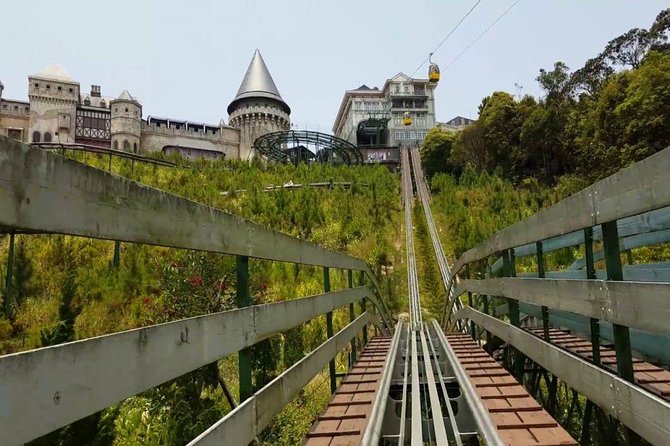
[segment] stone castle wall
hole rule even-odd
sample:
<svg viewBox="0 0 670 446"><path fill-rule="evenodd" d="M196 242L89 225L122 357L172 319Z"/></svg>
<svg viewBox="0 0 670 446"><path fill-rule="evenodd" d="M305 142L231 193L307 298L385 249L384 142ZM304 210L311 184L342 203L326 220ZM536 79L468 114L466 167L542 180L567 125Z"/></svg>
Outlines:
<svg viewBox="0 0 670 446"><path fill-rule="evenodd" d="M140 148L144 151L151 152L162 152L166 146L177 146L186 149L198 149L188 152L182 149L182 155L188 158L198 158L202 157L209 158L206 154L199 151L209 151L217 154L222 152L227 159L239 159L240 130L229 127L222 127L218 132L214 134L194 129L189 130L165 127L161 127L143 122L142 127Z"/></svg>

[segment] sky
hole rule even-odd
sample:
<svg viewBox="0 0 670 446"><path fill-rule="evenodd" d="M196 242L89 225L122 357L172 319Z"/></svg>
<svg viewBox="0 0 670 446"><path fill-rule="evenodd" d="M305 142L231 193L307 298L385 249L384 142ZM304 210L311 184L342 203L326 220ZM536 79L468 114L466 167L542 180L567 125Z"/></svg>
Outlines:
<svg viewBox="0 0 670 446"><path fill-rule="evenodd" d="M226 108L235 95L256 47L260 50L280 92L292 109L291 120L297 128L330 132L345 90L364 85L381 87L385 80L402 71L410 76L477 0L352 0L237 0L146 1L138 0L94 1L0 0L0 80L5 86L3 98L27 100L27 77L51 63L60 63L81 86L82 92L88 92L91 84L101 85L103 96L118 96L124 88L142 101L143 114L216 124L228 119ZM480 100L497 89L516 93L538 95L542 93L535 80L540 68L550 68L559 59L575 70L601 51L608 41L634 27L648 28L660 10L668 7L668 0L522 0L467 52L445 70L451 61L512 4L515 0L483 0L435 54L432 60L442 66L442 79L436 90L436 120L444 122L458 115L475 118ZM422 66L415 77L427 77L427 66Z"/></svg>

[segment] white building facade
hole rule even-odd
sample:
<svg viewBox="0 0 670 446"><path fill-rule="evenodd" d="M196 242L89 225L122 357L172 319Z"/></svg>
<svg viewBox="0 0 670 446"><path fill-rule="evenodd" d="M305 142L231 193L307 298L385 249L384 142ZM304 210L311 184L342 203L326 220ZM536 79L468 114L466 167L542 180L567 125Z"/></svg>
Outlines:
<svg viewBox="0 0 670 446"><path fill-rule="evenodd" d="M434 93L436 85L425 79L410 78L402 72L386 81L382 89L368 87L363 85L357 89L346 91L337 114L332 130L336 136L362 147L371 145L386 146L416 145L421 143L429 130L435 126L435 112ZM411 125L403 125L403 119L406 112L412 120ZM374 128L375 126L380 136L376 137Z"/></svg>

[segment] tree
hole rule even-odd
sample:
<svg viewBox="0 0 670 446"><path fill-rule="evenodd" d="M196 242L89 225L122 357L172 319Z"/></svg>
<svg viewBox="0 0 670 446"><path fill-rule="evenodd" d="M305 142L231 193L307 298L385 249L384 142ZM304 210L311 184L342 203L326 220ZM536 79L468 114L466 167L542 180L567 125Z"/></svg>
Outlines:
<svg viewBox="0 0 670 446"><path fill-rule="evenodd" d="M421 164L426 175L429 180L438 172L445 172L454 173L454 167L451 161L451 155L453 144L456 138L455 133L437 128L433 128L428 133L421 149Z"/></svg>
<svg viewBox="0 0 670 446"><path fill-rule="evenodd" d="M609 60L612 64L624 67L637 68L640 64L652 44L656 42L653 35L647 30L638 28L634 28L622 35L610 41L605 48L602 55Z"/></svg>
<svg viewBox="0 0 670 446"><path fill-rule="evenodd" d="M550 71L544 69L540 69L540 73L536 79L540 85L546 92L546 97L548 102L556 102L560 103L564 101L572 95L572 90L573 84L570 82L571 78L569 67L564 63L560 61L554 62L554 69Z"/></svg>
<svg viewBox="0 0 670 446"><path fill-rule="evenodd" d="M574 91L578 93L584 92L592 96L597 95L605 81L614 74L614 69L608 65L605 59L601 55L594 58L588 59L583 67L577 70L571 75L570 82Z"/></svg>

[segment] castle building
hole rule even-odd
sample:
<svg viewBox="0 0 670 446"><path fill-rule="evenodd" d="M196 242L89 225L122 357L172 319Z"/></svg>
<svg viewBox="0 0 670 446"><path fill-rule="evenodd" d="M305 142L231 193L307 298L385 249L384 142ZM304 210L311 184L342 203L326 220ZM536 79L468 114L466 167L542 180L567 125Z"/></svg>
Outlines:
<svg viewBox="0 0 670 446"><path fill-rule="evenodd" d="M176 153L188 158L225 159L249 159L253 156L252 147L256 138L267 133L290 129L290 108L282 98L259 51L256 50L236 96L228 107L229 123L207 124L175 119L148 116L144 119L142 103L125 89L118 97L102 96L100 85L92 85L89 93L80 92L80 84L59 65L50 65L38 73L28 77L28 101L8 100L2 97L4 86L0 81L0 134L28 143L79 144L135 153L148 152Z"/></svg>
<svg viewBox="0 0 670 446"><path fill-rule="evenodd" d="M346 91L339 107L332 130L335 135L356 145L360 148L371 147L395 147L404 145L421 143L428 131L435 126L434 84L425 79L410 78L402 72L390 79L387 79L382 89L373 88L363 85L356 89ZM403 125L403 118L407 112L412 121L410 126Z"/></svg>

